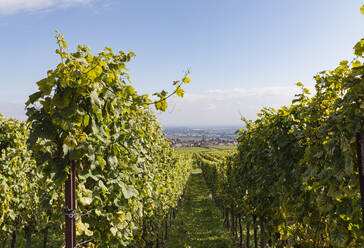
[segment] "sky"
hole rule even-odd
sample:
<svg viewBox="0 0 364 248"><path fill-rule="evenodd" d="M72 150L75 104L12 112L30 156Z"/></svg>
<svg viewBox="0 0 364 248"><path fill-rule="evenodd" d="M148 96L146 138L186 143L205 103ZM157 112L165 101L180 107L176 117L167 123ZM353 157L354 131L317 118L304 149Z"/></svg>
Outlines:
<svg viewBox="0 0 364 248"><path fill-rule="evenodd" d="M25 119L24 103L30 95L37 90L36 82L45 77L47 70L54 68L60 61L56 53L55 29L64 34L70 48L74 50L78 44L87 44L95 54L107 45L114 50L133 51L137 57L127 65L134 86L141 94L173 89L172 82L181 78L188 69L192 82L184 87L186 96L182 99L171 98L168 109L165 113L156 113L163 126L242 125L241 116L254 120L261 107L267 106L276 108L290 103L298 89L295 84L302 81L307 88L314 88L313 76L320 71L334 69L341 60L353 58L353 47L364 35L364 17L359 10L364 0L258 0L93 0L0 0L0 113L10 117Z"/></svg>

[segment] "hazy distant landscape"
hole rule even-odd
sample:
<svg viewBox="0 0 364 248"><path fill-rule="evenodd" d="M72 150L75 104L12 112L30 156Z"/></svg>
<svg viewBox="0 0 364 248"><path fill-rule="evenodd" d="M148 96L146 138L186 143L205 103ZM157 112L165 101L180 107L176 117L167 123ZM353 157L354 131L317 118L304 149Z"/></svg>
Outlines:
<svg viewBox="0 0 364 248"><path fill-rule="evenodd" d="M167 135L167 137L171 142L173 147L194 147L199 146L220 145L227 146L235 144L237 135L234 133L242 127L236 126L204 126L187 127L179 126L168 126L163 128L163 132Z"/></svg>

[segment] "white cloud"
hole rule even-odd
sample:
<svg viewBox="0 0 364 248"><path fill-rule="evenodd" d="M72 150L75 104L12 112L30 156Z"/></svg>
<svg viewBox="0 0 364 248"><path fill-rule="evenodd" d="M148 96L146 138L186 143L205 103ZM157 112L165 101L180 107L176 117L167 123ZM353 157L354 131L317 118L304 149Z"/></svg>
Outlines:
<svg viewBox="0 0 364 248"><path fill-rule="evenodd" d="M156 112L158 119L164 125L185 126L210 125L208 126L221 125L242 125L241 116L251 119L256 119L256 114L264 107L269 107L278 108L284 105L290 105L294 95L300 92L299 87L273 87L251 88L217 89L192 94L187 92L183 98L171 98L169 101L169 106L166 112ZM21 119L26 119L24 107L24 102L19 101L15 102L10 102L0 101L0 112L6 116ZM312 94L315 91L311 90Z"/></svg>
<svg viewBox="0 0 364 248"><path fill-rule="evenodd" d="M31 11L46 10L54 8L60 8L69 7L78 4L87 4L93 1L94 0L0 0L0 14L14 14L14 13Z"/></svg>
<svg viewBox="0 0 364 248"><path fill-rule="evenodd" d="M241 116L251 119L256 119L256 114L264 107L269 107L278 108L284 105L290 105L295 95L300 92L299 87L273 87L251 88L218 89L210 90L196 94L190 94L186 93L183 99L173 97L169 103L170 108L164 113L158 114L160 122L165 125L179 125L183 126L187 125L242 125Z"/></svg>

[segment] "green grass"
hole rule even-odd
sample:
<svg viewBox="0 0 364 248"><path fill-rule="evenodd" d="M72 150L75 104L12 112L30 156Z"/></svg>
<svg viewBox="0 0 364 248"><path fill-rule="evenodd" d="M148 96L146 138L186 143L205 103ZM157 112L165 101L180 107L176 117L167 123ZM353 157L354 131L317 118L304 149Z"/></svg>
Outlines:
<svg viewBox="0 0 364 248"><path fill-rule="evenodd" d="M232 244L228 230L224 228L222 224L223 222L222 215L215 205L210 195L201 173L197 174L193 173L190 178L187 190L184 199L184 207L178 214L176 219L173 224L168 238L166 247L171 248L225 248L232 247Z"/></svg>

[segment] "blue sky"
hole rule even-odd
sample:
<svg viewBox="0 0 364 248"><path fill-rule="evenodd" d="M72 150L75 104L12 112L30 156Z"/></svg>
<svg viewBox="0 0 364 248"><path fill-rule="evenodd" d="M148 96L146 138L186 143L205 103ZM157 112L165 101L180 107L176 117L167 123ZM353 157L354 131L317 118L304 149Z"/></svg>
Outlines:
<svg viewBox="0 0 364 248"><path fill-rule="evenodd" d="M191 71L192 84L185 86L186 94L184 99L171 99L170 108L166 113L158 114L160 121L165 125L240 125L240 114L254 120L257 111L263 106L277 107L283 104L289 104L296 90L294 86L296 82L301 81L309 87L313 86L312 76L322 70L334 68L340 60L352 58L352 48L357 41L364 37L364 15L360 14L359 8L364 4L362 0L307 0L303 1L291 0L177 0L0 0L0 113L10 116L24 119L24 103L29 95L37 90L35 82L45 77L47 69L55 67L59 60L55 53L56 46L54 35L56 29L63 33L72 50L80 43L89 45L94 52L100 51L105 45L117 50L132 50L137 54L136 59L128 65L136 89L141 93L150 93L164 89L172 89L171 82L182 77L187 68Z"/></svg>

